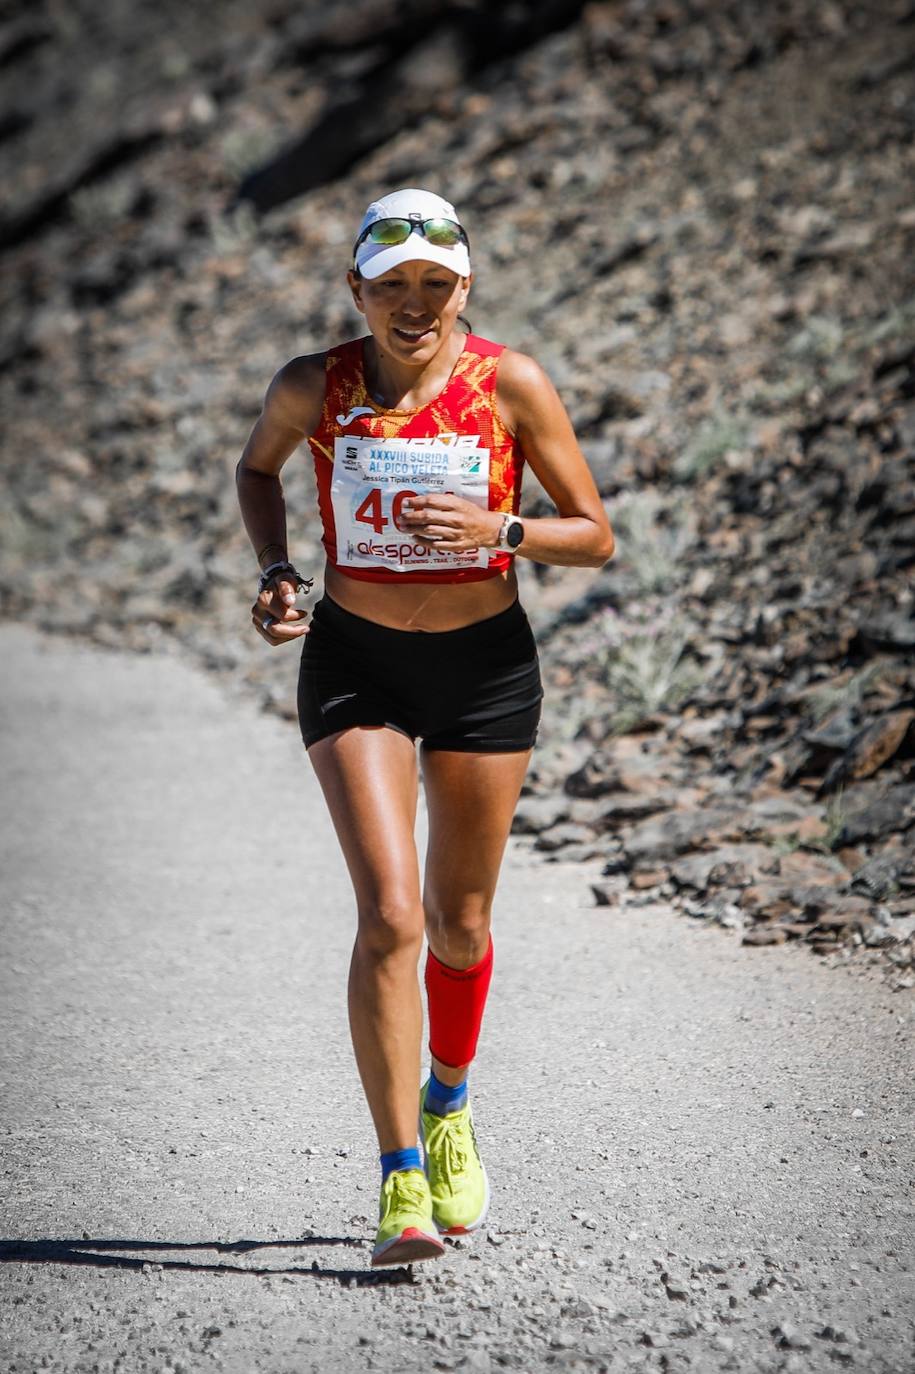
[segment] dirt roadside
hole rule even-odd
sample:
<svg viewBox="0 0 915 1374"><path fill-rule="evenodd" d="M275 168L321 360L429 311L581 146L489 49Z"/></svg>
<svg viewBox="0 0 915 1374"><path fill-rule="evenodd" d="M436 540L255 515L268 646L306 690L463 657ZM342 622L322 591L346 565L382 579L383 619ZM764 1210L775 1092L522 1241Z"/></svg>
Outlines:
<svg viewBox="0 0 915 1374"><path fill-rule="evenodd" d="M380 1278L366 1271L377 1197L376 1155L348 1041L344 988L353 921L345 869L295 730L225 692L178 657L127 657L4 625L3 758L2 1159L4 1371L359 1371L538 1369L816 1371L839 1367L898 1374L913 1368L912 1002L866 970L826 970L801 949L745 949L721 929L694 926L664 907L590 908L587 865L533 865L513 846L507 860L495 918L496 973L474 1085L477 1128L495 1189L489 1229L434 1264Z"/></svg>

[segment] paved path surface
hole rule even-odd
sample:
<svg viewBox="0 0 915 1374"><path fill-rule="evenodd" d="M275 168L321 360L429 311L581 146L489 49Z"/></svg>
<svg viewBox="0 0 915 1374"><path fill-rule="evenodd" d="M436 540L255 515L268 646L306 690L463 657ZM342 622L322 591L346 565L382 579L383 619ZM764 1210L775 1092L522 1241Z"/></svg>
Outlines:
<svg viewBox="0 0 915 1374"><path fill-rule="evenodd" d="M803 949L741 949L727 932L696 926L661 907L591 909L583 868L534 864L519 847L509 853L496 912L496 972L474 1087L478 1130L495 1186L490 1229L434 1263L379 1278L366 1270L377 1199L375 1150L349 1047L344 990L353 919L345 871L295 730L232 698L180 661L111 655L2 627L3 697L2 1215L2 1370L236 1371L281 1374L435 1370L913 1370L912 1002L883 988L877 975L826 969Z"/></svg>

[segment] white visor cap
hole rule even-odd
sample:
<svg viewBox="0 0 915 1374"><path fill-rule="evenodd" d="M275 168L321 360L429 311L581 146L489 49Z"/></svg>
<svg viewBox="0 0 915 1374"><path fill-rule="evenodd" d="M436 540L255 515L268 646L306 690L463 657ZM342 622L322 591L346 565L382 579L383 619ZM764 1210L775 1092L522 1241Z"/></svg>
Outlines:
<svg viewBox="0 0 915 1374"><path fill-rule="evenodd" d="M431 262L447 268L462 277L470 276L471 270L468 246L461 241L452 247L436 245L419 232L411 231L404 243L388 246L375 244L368 240L361 242L356 254L356 266L363 277L373 279L407 261L418 260ZM373 223L384 218L407 218L417 214L423 219L448 219L460 223L453 205L431 192L414 187L395 191L370 204L362 220L357 238Z"/></svg>

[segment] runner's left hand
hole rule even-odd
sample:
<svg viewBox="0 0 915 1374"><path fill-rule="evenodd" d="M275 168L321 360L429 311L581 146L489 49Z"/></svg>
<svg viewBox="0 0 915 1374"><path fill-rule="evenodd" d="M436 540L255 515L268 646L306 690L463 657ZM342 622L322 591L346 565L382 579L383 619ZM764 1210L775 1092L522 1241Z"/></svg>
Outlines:
<svg viewBox="0 0 915 1374"><path fill-rule="evenodd" d="M495 545L502 525L502 513L484 510L477 505L452 493L430 493L410 497L402 502L398 527L428 548L453 552L464 552Z"/></svg>

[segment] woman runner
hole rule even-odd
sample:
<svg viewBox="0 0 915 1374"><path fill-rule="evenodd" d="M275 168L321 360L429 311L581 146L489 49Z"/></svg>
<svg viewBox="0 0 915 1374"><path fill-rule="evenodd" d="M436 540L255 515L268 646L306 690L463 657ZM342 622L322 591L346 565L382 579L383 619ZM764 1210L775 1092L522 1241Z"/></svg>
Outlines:
<svg viewBox="0 0 915 1374"><path fill-rule="evenodd" d="M613 555L613 532L566 412L548 377L530 357L456 329L472 283L468 238L452 205L427 190L403 189L370 204L356 237L348 285L370 332L364 337L289 361L275 376L237 469L240 509L262 572L251 619L272 647L303 641L297 700L303 740L327 802L355 890L358 924L349 977L348 1004L354 1053L379 1142L382 1174L380 1220L371 1264L390 1265L439 1256L443 1235L473 1231L486 1217L490 1186L477 1147L467 1089L492 971L491 908L505 844L537 732L542 694L536 645L519 599L514 560L518 556L549 564L599 567ZM314 607L310 629L294 598L305 581L288 560L281 468L304 439L313 451L326 557L323 597ZM553 501L557 517L518 518L523 462L527 461ZM428 810L428 851L422 883L414 835L418 788L417 738ZM429 942L424 971L429 1020L430 1073L420 1088L422 1010L417 972L424 934Z"/></svg>

